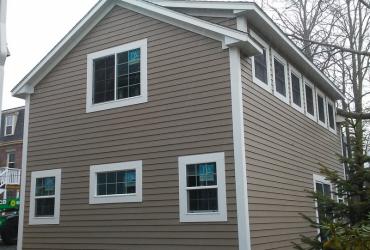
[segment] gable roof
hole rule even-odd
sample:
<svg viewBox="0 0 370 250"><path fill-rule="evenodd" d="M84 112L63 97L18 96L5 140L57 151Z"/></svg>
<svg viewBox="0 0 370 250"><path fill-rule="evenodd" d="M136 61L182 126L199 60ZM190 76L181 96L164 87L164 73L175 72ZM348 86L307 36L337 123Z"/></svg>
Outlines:
<svg viewBox="0 0 370 250"><path fill-rule="evenodd" d="M194 17L163 7L148 1L140 0L100 0L85 16L31 71L12 89L13 96L24 98L26 94L33 93L33 88L58 64L78 43L111 9L117 5L139 13L156 19L179 27L211 38L222 42L222 45L227 47L234 46L238 46L241 50L249 55L255 55L262 52L260 45L248 34L244 32L232 29L219 25Z"/></svg>
<svg viewBox="0 0 370 250"><path fill-rule="evenodd" d="M197 15L203 11L212 9L223 15L244 16L247 18L247 22L258 30L263 31L262 34L274 44L278 44L278 49L282 51L288 58L292 62L299 67L300 70L304 75L309 76L312 81L334 99L344 99L344 96L331 80L310 61L303 53L284 33L274 22L256 3L252 2L205 1L173 0L149 0L159 5L177 10L193 10L195 15Z"/></svg>

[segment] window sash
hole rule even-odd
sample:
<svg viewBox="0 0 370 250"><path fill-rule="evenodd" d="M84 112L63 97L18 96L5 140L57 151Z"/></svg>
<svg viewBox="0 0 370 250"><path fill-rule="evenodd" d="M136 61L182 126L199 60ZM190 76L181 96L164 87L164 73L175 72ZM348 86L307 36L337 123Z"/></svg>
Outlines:
<svg viewBox="0 0 370 250"><path fill-rule="evenodd" d="M10 152L8 153L7 154L7 167L10 168L15 168L15 154L14 152Z"/></svg>
<svg viewBox="0 0 370 250"><path fill-rule="evenodd" d="M291 72L291 76L292 92L292 102L299 107L302 107L301 94L301 84L300 77L298 77L295 73Z"/></svg>
<svg viewBox="0 0 370 250"><path fill-rule="evenodd" d="M109 196L130 195L136 195L137 192L136 187L137 177L136 179L137 172L136 174L136 169L132 168L134 169L130 169L114 171L96 172L95 176L96 180L96 196L100 197ZM134 181L132 181L128 180L127 174L130 172L134 172L135 173L135 177ZM109 182L108 177L109 172L110 173L115 173L115 181L113 182ZM103 182L99 183L98 179L99 174L106 174L105 181L106 182ZM125 179L126 180L118 181L118 174L120 173L125 173ZM115 187L115 192L113 193L109 193L108 190L108 185L114 185ZM104 185L105 187L105 194L99 194L99 186L103 186ZM119 192L118 191L119 185L122 184L124 192L123 193ZM131 187L133 186L128 184L134 184L133 187L135 191L133 192L129 192L129 187L133 188Z"/></svg>
<svg viewBox="0 0 370 250"><path fill-rule="evenodd" d="M334 108L332 104L328 102L327 107L328 105L328 113L329 123L329 127L334 130L335 128L335 123L334 112Z"/></svg>
<svg viewBox="0 0 370 250"><path fill-rule="evenodd" d="M306 106L306 111L312 116L316 115L315 114L314 96L314 92L312 87L306 84L305 83L305 88Z"/></svg>
<svg viewBox="0 0 370 250"><path fill-rule="evenodd" d="M325 98L319 94L317 96L318 113L318 117L321 122L324 123L326 122L325 117Z"/></svg>
<svg viewBox="0 0 370 250"><path fill-rule="evenodd" d="M275 81L275 88L278 93L285 97L287 96L286 89L286 78L285 74L286 68L285 64L275 57L274 58L274 63Z"/></svg>
<svg viewBox="0 0 370 250"><path fill-rule="evenodd" d="M254 76L262 82L266 84L267 86L268 82L268 77L267 56L267 52L265 48L263 48L263 54L255 56L254 57L254 65L255 69Z"/></svg>

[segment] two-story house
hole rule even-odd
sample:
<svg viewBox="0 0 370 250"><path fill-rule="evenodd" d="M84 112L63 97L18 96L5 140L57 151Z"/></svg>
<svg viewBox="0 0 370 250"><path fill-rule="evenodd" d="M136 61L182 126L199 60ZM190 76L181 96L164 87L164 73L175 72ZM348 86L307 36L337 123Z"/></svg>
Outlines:
<svg viewBox="0 0 370 250"><path fill-rule="evenodd" d="M331 185L319 173L319 162L342 173L343 168L336 156L341 153L340 134L337 126L335 101L344 97L333 83L309 61L264 12L255 3L185 1L103 0L98 3L13 90L13 96L26 99L20 220L18 249L36 249L207 250L292 249L292 242L298 242L301 235L316 235L299 213L316 218L315 204L305 190L320 190L330 194Z"/></svg>
<svg viewBox="0 0 370 250"><path fill-rule="evenodd" d="M1 119L0 142L0 201L4 200L8 198L18 198L20 190L20 177L22 161L22 145L23 139L24 117L24 107L20 107L2 111Z"/></svg>

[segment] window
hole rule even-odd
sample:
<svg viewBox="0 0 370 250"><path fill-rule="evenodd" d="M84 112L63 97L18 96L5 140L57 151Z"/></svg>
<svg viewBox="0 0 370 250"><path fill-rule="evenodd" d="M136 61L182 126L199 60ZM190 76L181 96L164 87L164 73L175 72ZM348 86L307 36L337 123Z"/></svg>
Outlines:
<svg viewBox="0 0 370 250"><path fill-rule="evenodd" d="M275 91L275 96L284 101L284 102L288 102L288 91L287 76L286 78L287 73L287 69L285 60L275 52L274 51L273 62L273 75Z"/></svg>
<svg viewBox="0 0 370 250"><path fill-rule="evenodd" d="M317 94L317 101L318 119L318 123L323 126L325 127L327 126L326 119L326 104L325 97L322 92L317 89L316 88Z"/></svg>
<svg viewBox="0 0 370 250"><path fill-rule="evenodd" d="M147 39L138 41L87 55L87 59L88 63L87 68L87 93L86 108L87 112L92 112L141 103L147 102Z"/></svg>
<svg viewBox="0 0 370 250"><path fill-rule="evenodd" d="M48 170L44 171L32 172L31 177L31 197L29 219L29 224L59 224L60 210L60 201L61 179L61 169L56 169L54 170Z"/></svg>
<svg viewBox="0 0 370 250"><path fill-rule="evenodd" d="M322 176L314 174L314 191L320 194L325 197L331 198L332 199L333 198L332 187L331 183ZM326 218L330 216L329 212L329 208L324 207L319 201L315 201L316 213L316 221L319 222L326 219ZM325 233L318 229L318 232L320 235L321 240L324 240L326 238Z"/></svg>
<svg viewBox="0 0 370 250"><path fill-rule="evenodd" d="M142 161L133 161L131 162L126 162L109 164L95 165L90 167L90 204L111 203L136 202L142 202Z"/></svg>
<svg viewBox="0 0 370 250"><path fill-rule="evenodd" d="M251 32L252 36L260 43L263 48L263 53L259 55L252 57L252 62L253 80L255 83L269 91L271 91L270 77L269 76L270 72L269 67L270 69L269 52L269 47L267 43L266 43L259 37L253 32Z"/></svg>
<svg viewBox="0 0 370 250"><path fill-rule="evenodd" d="M14 135L15 129L15 123L16 119L14 114L9 114L5 116L5 123L4 134L5 136Z"/></svg>
<svg viewBox="0 0 370 250"><path fill-rule="evenodd" d="M327 100L327 110L329 126L329 130L334 133L336 134L336 128L335 115L335 111L334 107L335 107L333 102L329 100Z"/></svg>
<svg viewBox="0 0 370 250"><path fill-rule="evenodd" d="M305 111L307 116L314 120L316 119L315 107L314 100L314 88L312 84L307 81L305 83L305 93L306 107Z"/></svg>
<svg viewBox="0 0 370 250"><path fill-rule="evenodd" d="M301 74L291 66L290 67L290 72L291 90L291 94L292 98L291 102L293 107L298 110L298 111L303 112L303 92L302 85Z"/></svg>
<svg viewBox="0 0 370 250"><path fill-rule="evenodd" d="M225 166L224 153L214 153L212 154L205 154L179 157L179 177L180 213L180 222L195 222L218 221L227 221L226 195L225 180Z"/></svg>
<svg viewBox="0 0 370 250"><path fill-rule="evenodd" d="M8 152L7 155L7 167L10 168L15 168L15 152L11 151L12 152Z"/></svg>

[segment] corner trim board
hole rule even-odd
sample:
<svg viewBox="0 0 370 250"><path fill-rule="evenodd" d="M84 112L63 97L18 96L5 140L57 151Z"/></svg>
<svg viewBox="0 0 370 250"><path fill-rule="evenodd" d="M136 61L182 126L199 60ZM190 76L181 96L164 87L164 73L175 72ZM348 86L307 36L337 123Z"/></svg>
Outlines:
<svg viewBox="0 0 370 250"><path fill-rule="evenodd" d="M19 222L18 229L17 250L22 250L23 238L24 216L25 198L26 176L27 163L28 133L29 121L30 99L30 95L27 95L26 98L25 106L24 123L24 130L23 137L22 154L21 187L20 203Z"/></svg>
<svg viewBox="0 0 370 250"><path fill-rule="evenodd" d="M232 112L233 134L234 153L235 173L236 194L237 208L238 234L239 246L239 250L251 250L250 234L250 230L248 200L247 180L246 163L244 132L243 106L242 91L241 65L240 58L240 49L233 47L229 49L230 72L232 103Z"/></svg>

